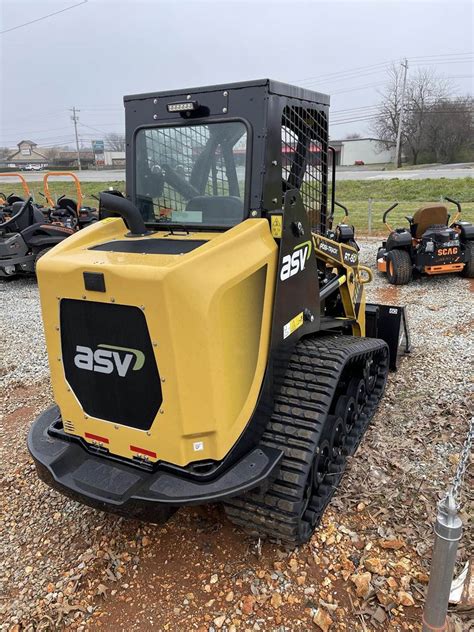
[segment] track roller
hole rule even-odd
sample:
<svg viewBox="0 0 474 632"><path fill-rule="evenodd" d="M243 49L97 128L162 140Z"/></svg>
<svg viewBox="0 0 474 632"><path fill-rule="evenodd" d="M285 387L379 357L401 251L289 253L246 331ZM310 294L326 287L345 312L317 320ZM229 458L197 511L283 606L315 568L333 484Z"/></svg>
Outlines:
<svg viewBox="0 0 474 632"><path fill-rule="evenodd" d="M262 439L263 444L283 450L285 454L277 477L266 491L254 490L225 502L225 511L230 520L255 535L280 540L293 546L309 540L342 476L347 455L354 453L374 413L384 390L388 371L388 347L382 340L333 335L302 339L296 346L284 376L280 377L276 386L274 411Z"/></svg>

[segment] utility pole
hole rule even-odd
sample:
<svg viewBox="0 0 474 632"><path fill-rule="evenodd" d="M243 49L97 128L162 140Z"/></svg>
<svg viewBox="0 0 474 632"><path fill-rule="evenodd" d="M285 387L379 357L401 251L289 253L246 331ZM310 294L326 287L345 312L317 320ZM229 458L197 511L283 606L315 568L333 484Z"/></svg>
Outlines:
<svg viewBox="0 0 474 632"><path fill-rule="evenodd" d="M79 119L76 113L80 111L73 106L74 107L70 110L72 113L71 120L73 121L74 125L75 133L76 147L78 166L79 170L83 170L82 169L80 154L78 135L77 128L77 123Z"/></svg>
<svg viewBox="0 0 474 632"><path fill-rule="evenodd" d="M396 146L395 157L395 167L400 168L402 163L401 156L401 138L403 122L405 96L407 76L408 66L408 62L405 57L404 63L401 64L404 69L404 73L402 89L399 120L398 126Z"/></svg>

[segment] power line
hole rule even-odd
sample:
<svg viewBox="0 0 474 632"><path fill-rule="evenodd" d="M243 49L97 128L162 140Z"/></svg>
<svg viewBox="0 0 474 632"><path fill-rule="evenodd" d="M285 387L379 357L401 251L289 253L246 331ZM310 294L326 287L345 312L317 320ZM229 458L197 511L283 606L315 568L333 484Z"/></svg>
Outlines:
<svg viewBox="0 0 474 632"><path fill-rule="evenodd" d="M343 94L344 93L356 91L363 89L368 89L378 87L385 85L386 84L382 82L378 82L380 83L366 85L352 88L345 90L336 91L331 93L331 95Z"/></svg>
<svg viewBox="0 0 474 632"><path fill-rule="evenodd" d="M349 73L362 71L377 67L384 66L388 64L393 62L395 60L391 60L387 61L378 63L345 70L341 71L337 71L332 73L327 73L320 75L295 80L296 82L301 83L309 81L317 80L322 79L326 77L331 77L337 75L344 75Z"/></svg>
<svg viewBox="0 0 474 632"><path fill-rule="evenodd" d="M350 119L343 121L339 121L332 123L330 121L330 126L333 126L349 124L358 122L362 122L374 120L378 117L375 115L367 117L356 119Z"/></svg>
<svg viewBox="0 0 474 632"><path fill-rule="evenodd" d="M316 81L325 84L331 81L346 80L353 77L375 74L381 72L390 65L399 61L391 59L386 61L350 69L294 80L298 84L309 83L313 83ZM447 63L467 63L470 59L463 59L466 57L472 57L474 53L469 52L465 53L455 53L426 56L418 56L407 59L415 64L428 63L436 64ZM449 59L442 61L447 57L457 57L460 59ZM425 59L426 62L420 61Z"/></svg>
<svg viewBox="0 0 474 632"><path fill-rule="evenodd" d="M67 11L77 7L88 2L88 0L83 0L76 4L46 15L36 19L32 20L16 26L0 31L0 35L13 31L38 22Z"/></svg>
<svg viewBox="0 0 474 632"><path fill-rule="evenodd" d="M87 125L83 123L80 123L81 126L86 128L91 129L94 131L100 132L102 134L108 134L108 132L106 132L97 128Z"/></svg>
<svg viewBox="0 0 474 632"><path fill-rule="evenodd" d="M469 51L465 53L452 53L446 54L448 53L423 56L415 56L410 58L411 61L418 59L424 59L436 57L440 57L445 58L443 57L462 56L470 56L474 55L474 51Z"/></svg>

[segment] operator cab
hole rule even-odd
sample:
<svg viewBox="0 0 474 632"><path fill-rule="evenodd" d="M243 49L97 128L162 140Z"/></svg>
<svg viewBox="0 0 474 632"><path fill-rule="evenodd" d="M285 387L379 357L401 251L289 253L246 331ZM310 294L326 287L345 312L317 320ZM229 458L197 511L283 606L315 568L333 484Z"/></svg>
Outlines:
<svg viewBox="0 0 474 632"><path fill-rule="evenodd" d="M325 233L328 227L327 188L328 154L328 96L267 79L248 82L135 95L125 97L127 156L127 197L138 209L149 230L167 230L173 227L194 231L227 230L247 219L264 217L273 212L282 212L285 194L291 190L298 190L314 232Z"/></svg>

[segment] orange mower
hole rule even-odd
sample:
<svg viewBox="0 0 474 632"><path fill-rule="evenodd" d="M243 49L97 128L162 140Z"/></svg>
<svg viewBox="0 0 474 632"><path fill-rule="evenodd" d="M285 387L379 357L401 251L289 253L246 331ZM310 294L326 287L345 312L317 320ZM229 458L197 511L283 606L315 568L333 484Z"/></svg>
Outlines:
<svg viewBox="0 0 474 632"><path fill-rule="evenodd" d="M44 196L51 210L49 214L51 221L55 224L61 224L69 228L76 230L87 226L98 220L96 209L88 206L83 206L83 197L80 182L76 175L71 172L47 172L43 178ZM76 199L62 195L55 202L49 188L49 178L58 176L66 176L72 178L76 189Z"/></svg>
<svg viewBox="0 0 474 632"><path fill-rule="evenodd" d="M457 210L452 221L446 205L438 203L425 205L417 210L413 216L405 216L410 227L393 229L387 222L387 215L399 204L396 203L386 210L382 219L389 232L389 236L378 249L377 258L377 267L379 271L386 274L388 282L395 285L405 285L416 275L426 274L431 276L449 273L459 273L468 278L474 277L474 227L471 223L461 220L461 204L456 200L446 197L446 201L455 205Z"/></svg>

